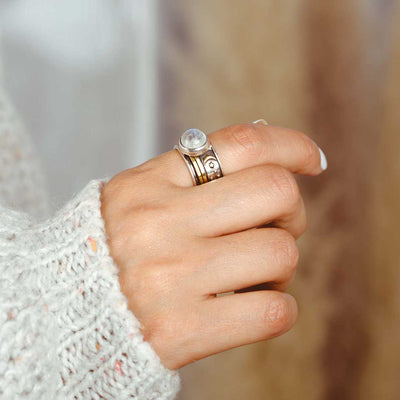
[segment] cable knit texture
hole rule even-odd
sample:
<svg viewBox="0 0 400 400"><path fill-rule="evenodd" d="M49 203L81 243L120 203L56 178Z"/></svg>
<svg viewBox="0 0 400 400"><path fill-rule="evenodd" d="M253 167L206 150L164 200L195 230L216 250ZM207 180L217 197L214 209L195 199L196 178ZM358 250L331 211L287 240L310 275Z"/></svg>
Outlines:
<svg viewBox="0 0 400 400"><path fill-rule="evenodd" d="M120 289L117 266L109 253L104 222L100 213L102 187L109 178L92 180L54 215L39 220L48 210L45 183L32 143L24 132L0 88L0 390L0 398L5 400L24 399L83 399L134 399L153 400L174 399L180 388L179 372L165 368L151 345L143 339L140 322L128 308L126 299Z"/></svg>

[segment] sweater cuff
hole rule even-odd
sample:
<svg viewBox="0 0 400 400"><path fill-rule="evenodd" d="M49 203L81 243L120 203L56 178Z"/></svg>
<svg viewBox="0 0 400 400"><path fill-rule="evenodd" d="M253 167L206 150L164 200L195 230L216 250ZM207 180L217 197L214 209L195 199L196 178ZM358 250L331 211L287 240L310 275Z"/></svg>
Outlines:
<svg viewBox="0 0 400 400"><path fill-rule="evenodd" d="M143 339L140 322L128 308L127 300L121 291L118 276L118 267L110 255L106 237L105 225L101 213L101 190L108 178L91 181L51 219L30 228L32 234L36 237L35 254L40 258L42 266L48 270L48 277L41 287L48 313L54 317L60 334L58 353L61 366L61 375L62 385L59 390L68 398L84 399L89 398L121 399L130 398L148 400L173 400L181 387L180 377L178 371L167 369L149 343ZM31 253L32 249L27 249L27 255Z"/></svg>

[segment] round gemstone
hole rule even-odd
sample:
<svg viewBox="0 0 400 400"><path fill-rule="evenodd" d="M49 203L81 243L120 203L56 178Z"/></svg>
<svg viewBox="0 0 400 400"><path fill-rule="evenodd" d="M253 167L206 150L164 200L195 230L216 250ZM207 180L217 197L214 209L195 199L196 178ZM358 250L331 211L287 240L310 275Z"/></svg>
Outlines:
<svg viewBox="0 0 400 400"><path fill-rule="evenodd" d="M189 129L182 134L181 139L181 144L185 147L190 150L194 150L200 148L206 144L207 140L207 136L201 130L197 129Z"/></svg>

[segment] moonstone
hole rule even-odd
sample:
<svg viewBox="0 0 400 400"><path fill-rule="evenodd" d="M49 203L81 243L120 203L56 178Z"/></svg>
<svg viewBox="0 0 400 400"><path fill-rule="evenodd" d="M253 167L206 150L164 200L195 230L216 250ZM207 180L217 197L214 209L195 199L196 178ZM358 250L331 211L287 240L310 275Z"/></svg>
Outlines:
<svg viewBox="0 0 400 400"><path fill-rule="evenodd" d="M182 134L181 138L181 142L183 146L190 150L198 149L199 148L206 144L207 140L207 137L201 130L197 129L189 129Z"/></svg>

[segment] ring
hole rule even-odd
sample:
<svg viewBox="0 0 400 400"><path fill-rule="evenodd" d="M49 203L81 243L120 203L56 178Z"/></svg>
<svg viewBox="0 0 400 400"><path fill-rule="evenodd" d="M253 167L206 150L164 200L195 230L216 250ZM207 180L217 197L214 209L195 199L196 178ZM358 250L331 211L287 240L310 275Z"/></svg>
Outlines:
<svg viewBox="0 0 400 400"><path fill-rule="evenodd" d="M269 125L267 121L264 119L259 119L252 122L254 124L258 124Z"/></svg>
<svg viewBox="0 0 400 400"><path fill-rule="evenodd" d="M173 146L179 153L185 162L190 172L192 179L194 185L200 185L222 177L223 175L220 161L207 135L199 129L189 129L181 135L178 145Z"/></svg>

